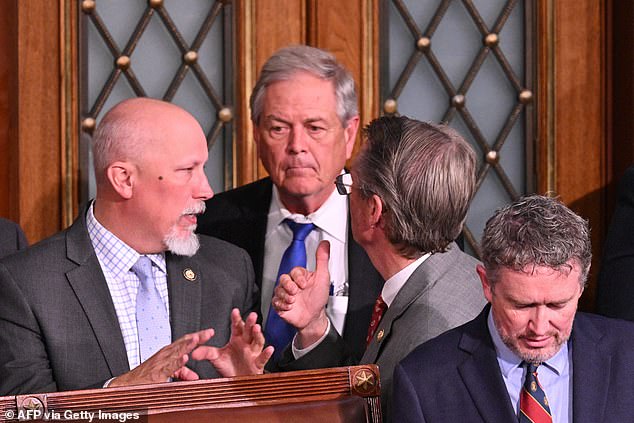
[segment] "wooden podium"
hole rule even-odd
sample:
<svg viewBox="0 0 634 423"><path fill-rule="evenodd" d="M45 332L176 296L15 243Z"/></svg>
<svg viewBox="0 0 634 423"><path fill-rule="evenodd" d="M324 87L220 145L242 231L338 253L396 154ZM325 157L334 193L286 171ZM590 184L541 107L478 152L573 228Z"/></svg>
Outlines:
<svg viewBox="0 0 634 423"><path fill-rule="evenodd" d="M158 423L186 422L191 423L213 422L246 423L291 422L366 422L381 423L379 370L375 364L345 367L188 382L177 382L117 388L110 388L0 397L0 422L30 421L57 421L131 423L147 422Z"/></svg>

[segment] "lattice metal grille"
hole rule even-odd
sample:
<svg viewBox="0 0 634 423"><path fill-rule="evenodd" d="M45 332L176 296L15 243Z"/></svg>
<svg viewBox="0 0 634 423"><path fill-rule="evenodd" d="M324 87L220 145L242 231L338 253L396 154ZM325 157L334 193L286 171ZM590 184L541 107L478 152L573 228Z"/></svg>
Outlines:
<svg viewBox="0 0 634 423"><path fill-rule="evenodd" d="M89 137L103 113L118 101L133 96L158 98L178 104L188 110L198 119L206 133L211 163L210 180L224 189L232 184L232 128L234 96L233 85L233 33L231 0L189 2L185 5L179 1L161 0L113 2L113 0L84 0L79 2L82 13L80 20L82 58L81 111L83 173L88 174ZM183 15L182 9L187 9L188 19L175 19ZM93 58L98 65L88 66L88 57ZM121 33L131 34L122 43ZM211 32L220 41L214 42ZM138 19L134 18L136 12L140 12ZM201 22L196 15L204 16ZM192 25L198 29L192 33ZM185 32L190 33L188 42ZM116 42L115 31L120 41Z"/></svg>
<svg viewBox="0 0 634 423"><path fill-rule="evenodd" d="M422 1L385 0L382 4L382 28L389 28L384 34L390 34L402 44L391 39L382 45L382 81L383 111L387 114L404 114L421 119L446 122L460 131L481 154L476 193L463 234L469 246L479 257L478 239L486 220L498 206L514 200L523 194L532 190L534 169L532 162L534 115L533 111L532 30L532 4L531 0L485 1L462 0ZM457 55L473 57L466 67L452 65ZM505 165L502 152L519 156ZM508 60L509 52L521 58L519 65ZM401 97L408 97L409 105L403 107L398 103ZM503 46L502 41L507 36L516 43ZM522 161L523 174L518 176L517 161ZM484 8L491 25L487 24L481 13ZM524 148L510 147L504 148L513 143L521 143ZM409 54L407 61L394 52ZM412 9L416 9L418 20L413 17ZM423 30L418 23L427 20ZM393 63L391 77L389 66L390 59ZM509 25L509 19L513 14L515 20ZM436 38L442 40L437 47L435 42Z"/></svg>

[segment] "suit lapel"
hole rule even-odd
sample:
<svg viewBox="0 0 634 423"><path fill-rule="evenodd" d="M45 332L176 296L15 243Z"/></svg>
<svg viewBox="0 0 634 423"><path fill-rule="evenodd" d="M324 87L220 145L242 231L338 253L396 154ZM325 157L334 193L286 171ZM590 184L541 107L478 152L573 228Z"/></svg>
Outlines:
<svg viewBox="0 0 634 423"><path fill-rule="evenodd" d="M446 266L451 265L452 261L451 257L458 247L453 243L451 250L445 253L431 255L415 270L397 294L393 302L389 307L383 316L377 328L376 333L383 331L383 342L378 342L372 341L369 345L363 357L363 363L375 363L380 355L384 346L389 338L391 333L393 324L410 306L414 302L430 288L434 283L445 271Z"/></svg>
<svg viewBox="0 0 634 423"><path fill-rule="evenodd" d="M166 253L170 310L170 321L173 341L188 333L195 332L201 330L201 318L200 314L202 293L202 285L204 277L202 270L202 266L194 258L174 255Z"/></svg>
<svg viewBox="0 0 634 423"><path fill-rule="evenodd" d="M368 346L363 358L363 363L376 363L386 343L390 336L394 322L408 309L413 302L427 291L435 279L435 272L436 266L440 263L437 255L432 255L419 266L412 274L400 290L392 303L388 308L383 316L375 333L382 334L382 341L378 342L373 340Z"/></svg>
<svg viewBox="0 0 634 423"><path fill-rule="evenodd" d="M596 422L603 421L604 412L608 401L607 397L610 380L611 357L600 350L600 341L603 336L580 312L575 319L572 332L573 388L573 418L575 422Z"/></svg>
<svg viewBox="0 0 634 423"><path fill-rule="evenodd" d="M261 290L264 259L266 230L268 218L268 213L270 206L272 194L272 183L270 178L265 178L259 186L255 193L255 197L248 204L250 208L247 222L251 222L251 230L245 230L245 233L250 232L250 236L253 237L254 249L254 253L252 257L256 279L256 284Z"/></svg>
<svg viewBox="0 0 634 423"><path fill-rule="evenodd" d="M356 358L360 359L366 348L365 340L372 313L373 306L382 289L384 283L383 279L373 266L363 248L353 240L349 223L348 228L348 280L349 286L348 307L345 321L343 337L347 344L352 350Z"/></svg>
<svg viewBox="0 0 634 423"><path fill-rule="evenodd" d="M67 258L77 264L76 268L66 273L67 279L84 311L93 330L106 362L113 377L129 371L129 366L124 342L116 313L109 290L86 230L84 217L80 217L69 229L66 236Z"/></svg>
<svg viewBox="0 0 634 423"><path fill-rule="evenodd" d="M488 332L486 321L490 307L488 305L477 318L466 326L458 347L471 355L457 368L471 397L483 420L492 422L517 421L510 399L499 368L493 343Z"/></svg>

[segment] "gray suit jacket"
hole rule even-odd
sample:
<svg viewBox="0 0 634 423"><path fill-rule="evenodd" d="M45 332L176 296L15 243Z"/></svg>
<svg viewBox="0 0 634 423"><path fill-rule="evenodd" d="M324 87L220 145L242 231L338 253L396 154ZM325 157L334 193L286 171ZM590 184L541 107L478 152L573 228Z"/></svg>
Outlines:
<svg viewBox="0 0 634 423"><path fill-rule="evenodd" d="M101 387L105 381L129 371L125 346L110 293L88 235L83 214L70 228L23 251L0 260L0 395L34 392L46 392ZM209 327L215 328L215 336L210 340L209 345L222 346L228 342L230 335L230 311L234 306L244 313L259 309L258 297L251 261L244 251L223 241L201 235L201 249L192 258L166 254L172 339ZM210 363L191 361L187 364L203 378L219 377ZM197 275L194 281L187 280L183 274L189 268Z"/></svg>
<svg viewBox="0 0 634 423"><path fill-rule="evenodd" d="M361 364L376 363L380 366L382 393L382 406L386 421L390 421L391 391L392 376L396 364L417 346L439 335L476 317L486 303L476 271L477 260L461 251L453 242L447 252L434 254L426 260L417 268L399 292L394 301L382 317L373 339L367 348L361 360ZM354 364L336 331L331 330L326 339L311 352L297 360L293 360L292 353L288 347L280 366L285 370L327 367Z"/></svg>
<svg viewBox="0 0 634 423"><path fill-rule="evenodd" d="M27 241L25 236L19 225L7 219L0 218L0 258L27 247Z"/></svg>

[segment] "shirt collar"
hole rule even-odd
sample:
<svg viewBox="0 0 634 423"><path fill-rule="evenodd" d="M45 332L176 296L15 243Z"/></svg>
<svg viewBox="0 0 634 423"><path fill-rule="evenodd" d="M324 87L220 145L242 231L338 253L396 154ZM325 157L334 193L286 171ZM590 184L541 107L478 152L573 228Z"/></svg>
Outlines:
<svg viewBox="0 0 634 423"><path fill-rule="evenodd" d="M388 307L391 305L398 293L402 288L413 273L431 254L427 253L405 267L388 279L384 284L381 295Z"/></svg>
<svg viewBox="0 0 634 423"><path fill-rule="evenodd" d="M348 210L347 196L340 195L335 188L324 203L314 212L306 216L296 213L292 213L282 204L277 187L273 185L271 204L269 210L268 221L273 224L268 225L268 231L272 232L286 219L292 220L298 223L312 223L318 228L344 244L347 238Z"/></svg>
<svg viewBox="0 0 634 423"><path fill-rule="evenodd" d="M104 227L94 216L94 200L87 211L86 220L87 228L92 245L101 264L106 267L112 276L118 278L122 278L138 260L141 255L111 232ZM165 255L165 253L145 254L162 272L167 273Z"/></svg>
<svg viewBox="0 0 634 423"><path fill-rule="evenodd" d="M495 325L493 317L493 310L490 308L487 320L487 326L494 345L496 350L496 353L501 370L504 376L508 377L511 371L516 368L521 366L523 360L519 357L504 344ZM543 364L552 371L559 375L563 374L565 368L568 364L568 346L565 342L557 353Z"/></svg>

